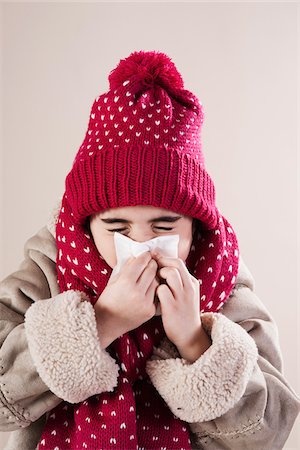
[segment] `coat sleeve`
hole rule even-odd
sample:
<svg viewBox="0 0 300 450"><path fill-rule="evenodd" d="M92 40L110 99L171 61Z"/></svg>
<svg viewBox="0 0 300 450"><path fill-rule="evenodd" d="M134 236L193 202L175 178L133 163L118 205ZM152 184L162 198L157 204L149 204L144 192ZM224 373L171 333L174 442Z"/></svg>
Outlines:
<svg viewBox="0 0 300 450"><path fill-rule="evenodd" d="M56 263L56 247L55 240L47 227L43 228L26 242L24 248L24 259L18 270L1 281L0 288L0 431L11 431L27 427L56 406L63 400L73 403L79 402L95 394L107 391L112 391L117 384L119 366L106 350L101 348L96 323L94 308L82 292L70 290L60 294L57 282Z"/></svg>
<svg viewBox="0 0 300 450"><path fill-rule="evenodd" d="M189 424L195 448L206 450L282 450L300 410L300 399L283 375L283 364L279 341L277 325L254 291L254 283L250 280L236 285L220 313L202 313L202 323L213 344L194 362L190 364L180 356L176 347L166 337L147 362L147 372L153 384L175 415Z"/></svg>

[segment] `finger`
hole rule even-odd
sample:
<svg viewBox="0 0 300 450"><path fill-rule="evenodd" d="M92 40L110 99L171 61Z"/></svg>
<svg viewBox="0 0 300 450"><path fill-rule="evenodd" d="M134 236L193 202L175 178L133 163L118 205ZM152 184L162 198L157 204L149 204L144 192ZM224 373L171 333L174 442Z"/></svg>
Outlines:
<svg viewBox="0 0 300 450"><path fill-rule="evenodd" d="M122 268L126 274L130 279L131 280L136 283L139 278L147 266L151 259L151 256L150 251L146 251L148 252L144 252L136 257L132 257L128 259Z"/></svg>
<svg viewBox="0 0 300 450"><path fill-rule="evenodd" d="M176 268L172 267L163 267L158 271L159 275L160 276L165 279L172 292L174 297L175 297L175 295L179 296L183 289L183 284L180 273Z"/></svg>
<svg viewBox="0 0 300 450"><path fill-rule="evenodd" d="M157 305L158 299L158 298L156 294L156 290L159 285L159 282L158 282L155 277L150 284L150 285L147 291L146 292L146 296L149 295L151 296L149 297L153 297L156 306Z"/></svg>
<svg viewBox="0 0 300 450"><path fill-rule="evenodd" d="M175 268L179 271L182 281L183 285L183 289L191 285L191 280L190 282L191 275L182 259L162 256L159 256L155 258L158 264L159 268L166 267L166 266Z"/></svg>
<svg viewBox="0 0 300 450"><path fill-rule="evenodd" d="M164 316L164 314L174 303L174 298L171 291L170 290L167 285L159 285L156 290L156 294L160 302L162 312Z"/></svg>
<svg viewBox="0 0 300 450"><path fill-rule="evenodd" d="M146 267L137 281L137 285L145 292L147 292L147 291L153 280L154 280L158 283L156 279L156 274L158 266L156 262L152 259L151 259Z"/></svg>

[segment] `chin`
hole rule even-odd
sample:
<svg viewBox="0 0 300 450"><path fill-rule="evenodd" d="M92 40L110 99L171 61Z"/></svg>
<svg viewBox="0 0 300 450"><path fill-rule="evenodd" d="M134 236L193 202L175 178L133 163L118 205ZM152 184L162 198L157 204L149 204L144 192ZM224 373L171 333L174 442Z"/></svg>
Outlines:
<svg viewBox="0 0 300 450"><path fill-rule="evenodd" d="M161 313L160 304L158 304L156 309L155 316L161 316Z"/></svg>
<svg viewBox="0 0 300 450"><path fill-rule="evenodd" d="M158 298L157 295L155 295L154 300L156 307L156 309L155 316L159 316L157 315L161 316L161 312L160 303Z"/></svg>

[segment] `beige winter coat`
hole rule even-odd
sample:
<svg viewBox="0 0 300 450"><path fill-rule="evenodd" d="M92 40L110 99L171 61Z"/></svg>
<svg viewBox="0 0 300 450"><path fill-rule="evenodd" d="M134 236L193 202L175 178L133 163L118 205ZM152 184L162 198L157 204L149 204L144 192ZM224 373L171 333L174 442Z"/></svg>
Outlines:
<svg viewBox="0 0 300 450"><path fill-rule="evenodd" d="M240 257L237 281L227 302L219 313L205 313L201 316L203 325L212 340L212 346L192 364L181 357L174 345L166 337L147 362L147 372L154 386L176 416L189 423L190 433L194 449L215 450L282 450L300 410L300 399L284 377L282 371L283 363L278 336L278 330L273 318L255 293L253 276ZM94 308L79 291L68 291L60 294L57 282L55 227L60 204L51 213L48 224L26 242L24 248L24 260L17 271L5 278L0 284L0 386L1 390L0 407L0 431L13 431L4 450L34 450L38 444L46 418L51 410L63 400L76 403L101 392L112 391L117 384L119 366L106 350L101 349L97 332ZM68 338L77 335L80 328L81 341ZM62 348L67 349L67 358L62 356Z"/></svg>

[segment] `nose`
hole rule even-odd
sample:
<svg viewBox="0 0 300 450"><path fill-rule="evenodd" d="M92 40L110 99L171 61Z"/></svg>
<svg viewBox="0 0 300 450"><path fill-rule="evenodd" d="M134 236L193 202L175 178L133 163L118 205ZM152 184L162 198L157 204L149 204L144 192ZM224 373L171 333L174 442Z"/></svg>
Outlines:
<svg viewBox="0 0 300 450"><path fill-rule="evenodd" d="M155 234L150 232L136 231L134 231L129 234L128 233L128 237L134 241L142 243L143 242L153 239L155 236Z"/></svg>

